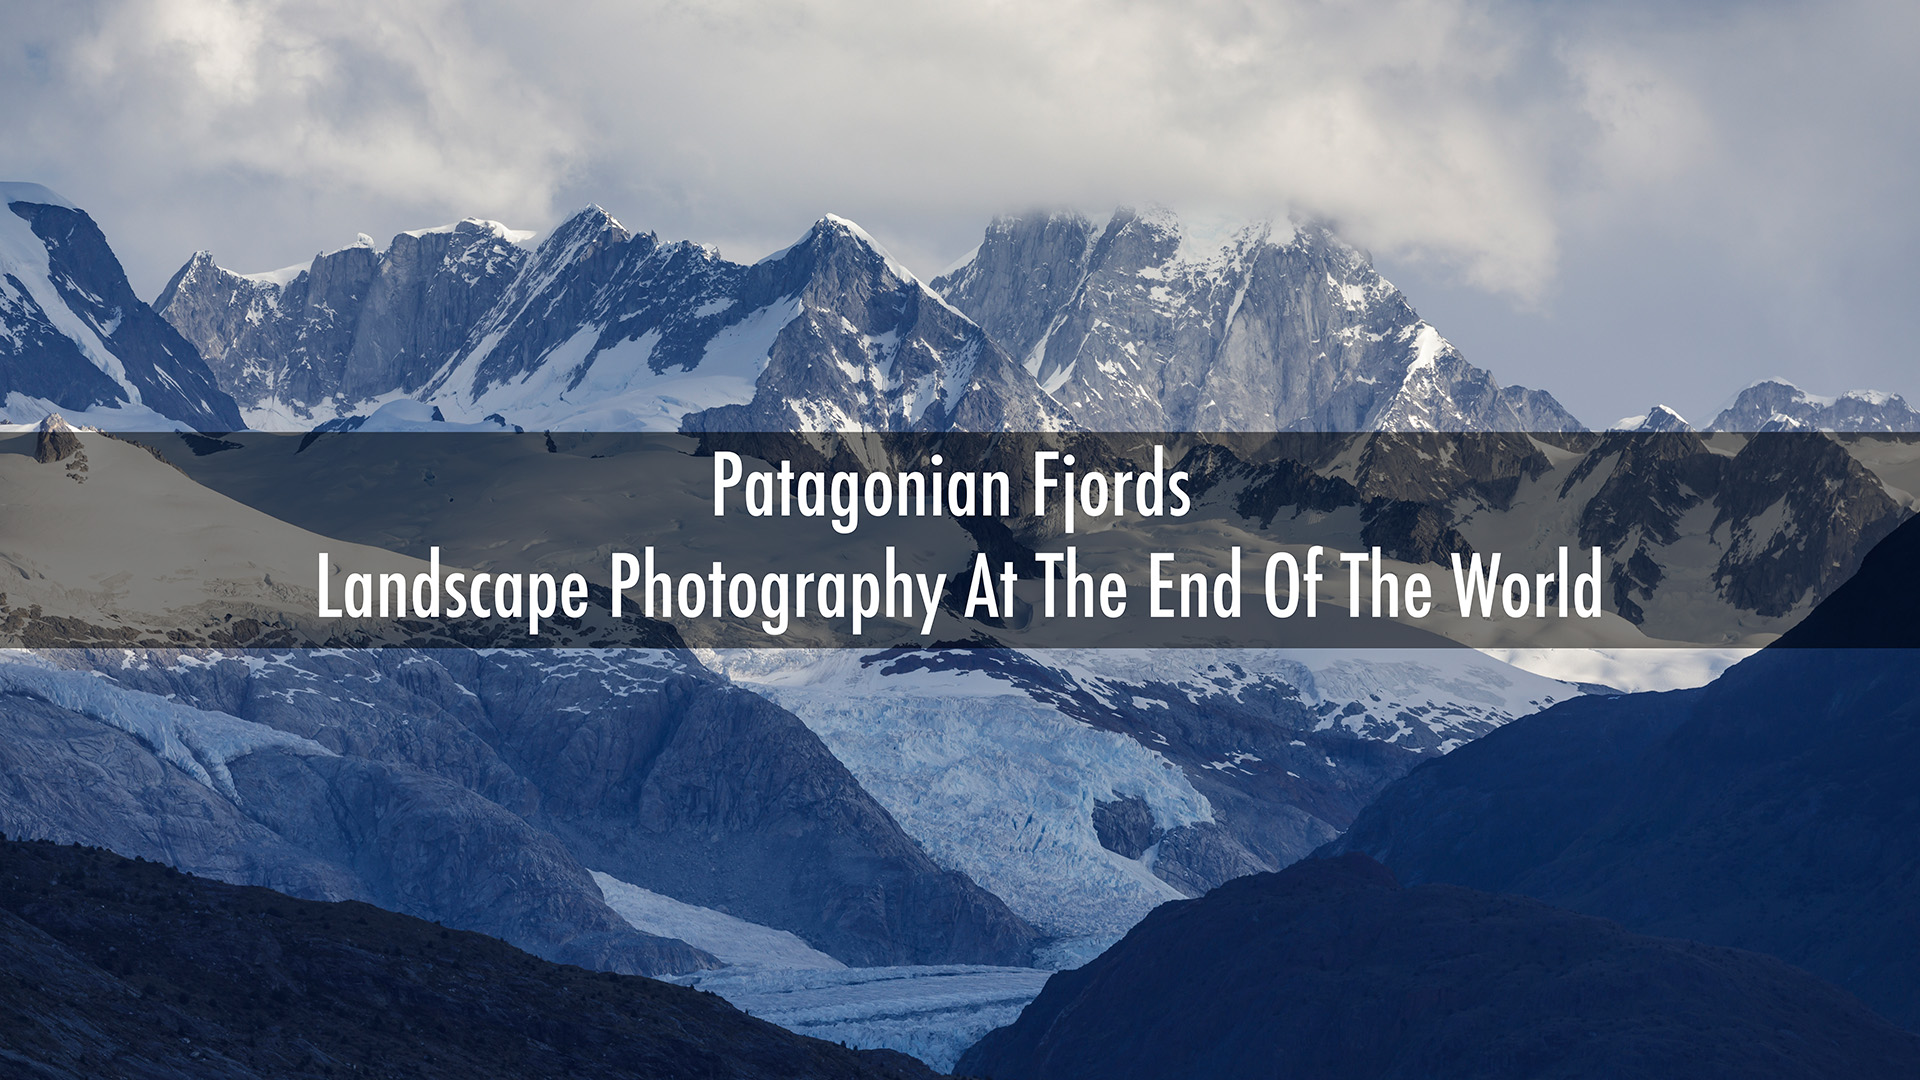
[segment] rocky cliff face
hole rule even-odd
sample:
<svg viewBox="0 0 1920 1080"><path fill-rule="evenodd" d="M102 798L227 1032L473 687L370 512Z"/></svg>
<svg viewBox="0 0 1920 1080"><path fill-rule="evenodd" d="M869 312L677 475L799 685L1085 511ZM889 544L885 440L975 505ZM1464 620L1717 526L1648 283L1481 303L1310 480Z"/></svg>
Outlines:
<svg viewBox="0 0 1920 1080"><path fill-rule="evenodd" d="M1168 212L1121 210L1102 225L1077 214L1040 214L995 220L971 260L933 283L1028 369L1079 425L1090 430L1135 431L1578 430L1580 425L1544 392L1499 386L1487 373L1468 364L1359 253L1318 224L1250 223L1210 234Z"/></svg>
<svg viewBox="0 0 1920 1080"><path fill-rule="evenodd" d="M83 674L10 663L0 673L0 724L7 732L0 755L0 830L12 835L99 845L229 881L266 886L317 900L357 900L495 935L552 960L627 972L677 971L715 965L710 957L684 944L635 931L607 907L586 871L558 842L502 807L447 780L362 756L332 752L312 741L115 687Z"/></svg>
<svg viewBox="0 0 1920 1080"><path fill-rule="evenodd" d="M496 416L526 428L819 431L852 429L1006 431L1080 428L1118 430L1578 430L1580 425L1545 392L1504 386L1463 359L1356 250L1319 225L1252 223L1211 236L1165 212L1119 211L1101 226L1078 214L997 219L970 262L927 288L854 223L827 215L796 244L749 267L727 261L709 247L630 232L597 207L588 207L524 257L498 226L472 222L424 235L404 234L384 253L365 243L276 275L234 276L196 255L170 285L160 307L198 344L263 425L298 426L407 395L435 404L453 422Z"/></svg>
<svg viewBox="0 0 1920 1080"><path fill-rule="evenodd" d="M182 425L201 431L227 431L242 427L239 413L191 344L135 295L103 234L88 215L46 189L26 184L0 184L5 210L0 212L0 413L11 407L16 422L34 421L58 408L86 418L91 411L101 410L100 421L131 427L165 428Z"/></svg>
<svg viewBox="0 0 1920 1080"><path fill-rule="evenodd" d="M201 252L175 275L159 305L205 352L259 427L301 427L350 413L368 413L395 397L421 398L454 423L496 416L525 428L624 430L914 430L1055 428L1065 422L1038 387L974 325L940 300L853 223L828 215L793 246L752 266L726 261L711 247L632 233L596 206L564 222L530 254L514 245L523 236L484 221L401 235L383 252L366 243L318 257L307 267L248 277L222 270Z"/></svg>
<svg viewBox="0 0 1920 1080"><path fill-rule="evenodd" d="M1906 518L1908 511L1891 497L1881 481L1836 443L1818 434L1757 434L1734 454L1715 453L1698 434L1675 433L1652 436L1609 436L1561 481L1562 494L1591 490L1580 517L1580 544L1600 546L1608 552L1613 607L1631 621L1642 622L1656 595L1706 582L1736 607L1772 619L1803 613L1851 576L1862 556ZM1718 549L1712 566L1688 567L1679 556L1688 535L1697 535L1703 523ZM1683 613L1670 607L1667 618L1679 620Z"/></svg>
<svg viewBox="0 0 1920 1080"><path fill-rule="evenodd" d="M816 947L852 963L1023 962L1039 935L963 875L939 869L792 714L668 654L371 650L198 656L54 655L110 675L123 689L106 705L71 701L68 673L22 674L0 719L15 729L0 820L8 832L99 844L227 878L324 898L353 897L501 936L570 961L623 970L683 970L702 963L692 949L648 945L607 909L586 869L798 934ZM169 730L219 761L202 784L162 760ZM115 746L124 763L111 771L76 761L61 743L84 731ZM169 700L186 709L156 735L154 722L114 720L167 713ZM242 731L240 752L205 731Z"/></svg>
<svg viewBox="0 0 1920 1080"><path fill-rule="evenodd" d="M1853 432L1920 432L1920 412L1914 411L1900 395L1879 391L1851 391L1833 398L1813 395L1784 380L1768 379L1749 386L1709 426L1709 430L1751 432L1794 430Z"/></svg>
<svg viewBox="0 0 1920 1080"><path fill-rule="evenodd" d="M528 257L517 242L528 237L492 222L469 219L443 228L400 233L381 251L368 240L318 256L304 266L264 275L240 275L217 266L209 252L196 253L171 279L156 302L157 310L201 351L223 385L232 391L253 427L313 426L373 399L417 392L466 341L475 323L490 310Z"/></svg>

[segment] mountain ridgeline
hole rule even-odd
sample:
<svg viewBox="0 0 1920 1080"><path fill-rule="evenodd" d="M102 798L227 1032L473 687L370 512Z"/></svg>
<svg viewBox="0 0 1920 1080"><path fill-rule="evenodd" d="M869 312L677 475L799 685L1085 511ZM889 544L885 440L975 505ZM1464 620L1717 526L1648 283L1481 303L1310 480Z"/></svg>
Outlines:
<svg viewBox="0 0 1920 1080"><path fill-rule="evenodd" d="M8 1074L53 1080L129 1076L166 1080L330 1077L364 1075L460 1078L693 1076L748 1080L914 1080L935 1075L917 1061L888 1051L858 1051L801 1036L744 1015L711 994L645 979L552 964L492 939L358 903L317 903L260 888L231 886L96 849L0 839L0 963L9 975L0 989L0 1057Z"/></svg>
<svg viewBox="0 0 1920 1080"><path fill-rule="evenodd" d="M1546 393L1498 385L1487 372L1470 366L1357 251L1319 223L1243 223L1210 236L1169 212L1120 210L1102 225L1076 213L997 218L970 260L932 284L1021 362L1085 429L1109 431L1580 431L1580 424Z"/></svg>
<svg viewBox="0 0 1920 1080"><path fill-rule="evenodd" d="M1241 877L1198 899L1164 904L1103 955L1078 970L1058 972L1015 1023L990 1033L960 1059L957 1072L1000 1080L1164 1080L1175 1077L1309 1076L1329 1080L1352 1078L1720 1077L1729 1078L1903 1077L1920 1067L1920 1036L1901 1031L1845 993L1769 956L1632 933L1615 923L1523 899L1445 885L1403 886L1370 858L1350 855L1300 862L1279 873Z"/></svg>
<svg viewBox="0 0 1920 1080"><path fill-rule="evenodd" d="M121 426L155 428L182 424L199 430L224 431L242 427L240 413L193 345L135 295L117 258L92 218L56 194L35 184L0 183L0 380L0 415L19 422L36 422L54 407L79 412L102 408L126 414Z"/></svg>
<svg viewBox="0 0 1920 1080"><path fill-rule="evenodd" d="M1466 360L1359 251L1318 220L1217 221L1124 207L1104 218L1045 211L995 218L974 253L940 277L924 283L853 222L826 214L796 243L748 266L708 246L630 230L593 205L541 238L480 218L399 233L382 248L370 236L276 272L237 274L198 251L173 275L151 308L133 295L105 239L84 212L37 184L5 184L13 224L0 245L0 399L28 423L55 409L104 428L304 429L388 410L378 428L428 419L540 430L842 431L847 430L1580 431L1583 425L1546 391L1504 385ZM1914 431L1920 418L1898 395L1862 390L1827 399L1772 379L1750 386L1704 430ZM1614 427L1680 432L1693 426L1664 405Z"/></svg>
<svg viewBox="0 0 1920 1080"><path fill-rule="evenodd" d="M1710 423L1698 429L1672 408L1659 404L1642 415L1624 418L1611 425L1611 429L1650 432L1684 432L1688 431L1733 432L1821 431L1856 433L1920 432L1920 412L1913 409L1900 394L1858 389L1831 397L1811 394L1786 380L1768 377L1744 388Z"/></svg>
<svg viewBox="0 0 1920 1080"><path fill-rule="evenodd" d="M1579 424L1546 393L1504 386L1465 361L1358 252L1319 224L1249 223L1215 237L1167 212L1119 210L1101 225L1081 215L1037 214L995 220L969 263L930 284L921 282L854 223L828 214L796 244L749 266L728 261L710 247L631 232L594 206L563 223L530 252L504 226L478 221L398 236L384 252L365 242L270 275L235 275L200 252L170 282L157 307L200 348L256 426L300 427L374 409L400 395L435 405L450 421L500 420L530 429L887 430L1579 430Z"/></svg>

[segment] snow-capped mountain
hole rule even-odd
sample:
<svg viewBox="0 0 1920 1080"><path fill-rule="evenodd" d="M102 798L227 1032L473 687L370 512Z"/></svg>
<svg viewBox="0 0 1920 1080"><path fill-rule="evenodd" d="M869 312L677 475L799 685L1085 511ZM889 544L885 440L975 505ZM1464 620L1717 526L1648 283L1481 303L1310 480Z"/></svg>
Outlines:
<svg viewBox="0 0 1920 1080"><path fill-rule="evenodd" d="M1689 432L1695 430L1691 424L1675 410L1665 405L1656 405L1644 414L1622 418L1607 427L1609 431L1654 432Z"/></svg>
<svg viewBox="0 0 1920 1080"><path fill-rule="evenodd" d="M1547 565L1561 543L1602 549L1607 616L1584 630L1593 640L1554 639L1552 627L1528 627L1529 642L1497 642L1478 636L1496 624L1464 619L1444 632L1475 645L1624 644L1639 637L1709 646L1784 631L1851 575L1866 551L1912 514L1919 480L1909 447L1899 441L1842 443L1818 433L1733 434L1615 432L1582 435L1563 446L1517 435L1415 436L1372 434L1327 441L1318 456L1299 461L1244 461L1225 446L1208 447L1195 477L1206 489L1201 511L1228 525L1237 518L1266 532L1298 528L1295 542L1320 542L1351 551L1379 545L1389 559L1446 565L1450 552L1503 552L1512 565Z"/></svg>
<svg viewBox="0 0 1920 1080"><path fill-rule="evenodd" d="M181 426L204 431L230 431L242 426L240 414L190 343L135 295L102 232L86 213L52 191L35 184L2 183L0 189L0 359L0 419L30 423L59 410L81 421L130 428L166 429Z"/></svg>
<svg viewBox="0 0 1920 1080"><path fill-rule="evenodd" d="M1140 213L1123 207L1102 224L1080 214L1036 214L996 219L969 258L933 283L954 305L980 323L1085 429L1119 431L1581 430L1579 423L1545 392L1499 386L1488 373L1472 366L1355 250L1322 225L1304 222L1253 222L1212 229L1159 208Z"/></svg>
<svg viewBox="0 0 1920 1080"><path fill-rule="evenodd" d="M830 214L795 244L750 266L729 262L711 247L631 232L596 206L564 222L529 254L518 246L527 236L486 221L399 235L384 252L366 242L269 275L236 275L197 254L169 284L160 308L189 334L243 399L256 425L301 428L405 398L425 402L452 423L501 419L531 429L663 430L1052 429L1065 422L1043 393L975 325L943 302L854 223Z"/></svg>
<svg viewBox="0 0 1920 1080"><path fill-rule="evenodd" d="M239 275L216 265L210 252L198 252L167 282L155 308L197 347L218 379L234 396L252 429L310 427L369 401L419 391L466 340L472 325L488 312L528 258L521 244L532 237L490 221L466 220L446 227L400 233L381 251L364 235L346 248L318 255L305 264L263 274Z"/></svg>
<svg viewBox="0 0 1920 1080"><path fill-rule="evenodd" d="M1900 395L1882 391L1858 390L1831 397L1813 395L1782 379L1766 379L1748 386L1709 424L1709 430L1749 432L1773 431L1902 432L1920 431L1920 412L1916 412Z"/></svg>
<svg viewBox="0 0 1920 1080"><path fill-rule="evenodd" d="M302 427L406 397L428 403L454 422L489 418L534 430L1051 430L1065 426L1117 430L1580 430L1580 425L1545 392L1502 386L1463 359L1360 254L1319 224L1253 223L1207 235L1167 212L1118 211L1102 226L1079 214L996 219L972 258L928 288L853 222L828 214L794 245L747 267L706 246L631 232L595 206L562 224L529 255L505 227L479 221L397 237L384 253L366 242L269 275L233 275L197 254L170 284L160 307L203 351L260 425Z"/></svg>
<svg viewBox="0 0 1920 1080"><path fill-rule="evenodd" d="M476 329L474 341L433 385L429 397L455 417L500 413L526 427L673 430L1014 430L1059 426L1059 416L1032 384L976 327L942 302L857 225L833 215L821 218L797 243L750 266L728 262L710 248L686 242L662 245L652 234L632 235L596 208L573 218L546 241L498 309Z"/></svg>

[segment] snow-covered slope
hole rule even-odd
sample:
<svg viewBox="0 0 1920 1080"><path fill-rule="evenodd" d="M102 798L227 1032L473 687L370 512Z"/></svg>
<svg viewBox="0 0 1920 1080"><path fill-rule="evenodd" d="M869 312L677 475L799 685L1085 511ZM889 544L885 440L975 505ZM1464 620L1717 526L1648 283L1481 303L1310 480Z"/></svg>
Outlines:
<svg viewBox="0 0 1920 1080"><path fill-rule="evenodd" d="M658 430L744 428L778 430L1055 428L1064 421L1032 379L853 222L827 214L793 245L748 267L724 259L711 247L631 232L598 207L587 207L527 252L526 235L481 220L397 236L383 252L367 239L301 266L262 275L232 274L201 253L180 270L162 297L161 310L199 344L259 427L303 430L314 423L369 412L402 396L425 402L452 422L496 422L534 430Z"/></svg>
<svg viewBox="0 0 1920 1080"><path fill-rule="evenodd" d="M782 970L843 970L847 965L814 949L792 933L767 927L701 906L689 904L620 880L601 871L592 875L610 907L636 929L659 936L680 939L708 952L734 968L764 968Z"/></svg>
<svg viewBox="0 0 1920 1080"><path fill-rule="evenodd" d="M207 431L229 431L242 425L233 401L220 387L194 348L134 293L100 230L86 213L58 195L36 184L0 183L0 363L0 422L35 423L50 412L62 411L82 423L125 430L165 430L179 427Z"/></svg>
<svg viewBox="0 0 1920 1080"><path fill-rule="evenodd" d="M1622 418L1609 425L1607 430L1615 431L1660 432L1683 432L1695 430L1691 424L1675 410L1663 404L1655 406L1644 414Z"/></svg>
<svg viewBox="0 0 1920 1080"><path fill-rule="evenodd" d="M1355 250L1322 225L1306 222L1211 222L1156 208L1140 212L1122 208L1101 224L1081 214L1040 214L996 219L971 257L933 284L1030 369L1082 428L1111 431L1579 430L1579 424L1546 393L1499 385L1485 372L1472 366Z"/></svg>
<svg viewBox="0 0 1920 1080"><path fill-rule="evenodd" d="M1466 650L1419 650L1395 654L1234 650L933 651L868 653L786 650L703 654L711 665L787 707L806 722L940 864L966 872L1059 941L1044 959L1071 967L1109 944L1158 903L1203 891L1233 876L1284 865L1334 836L1378 787L1420 761L1579 691Z"/></svg>
<svg viewBox="0 0 1920 1080"><path fill-rule="evenodd" d="M1748 386L1709 424L1709 430L1747 432L1778 431L1901 432L1920 431L1920 415L1900 395L1882 391L1856 390L1832 397L1811 394L1784 379L1765 379Z"/></svg>
<svg viewBox="0 0 1920 1080"><path fill-rule="evenodd" d="M397 234L383 250L363 233L354 243L295 266L260 274L239 274L216 265L210 252L197 252L170 280L154 306L195 344L221 382L238 399L249 428L302 429L418 391L465 341L475 321L487 313L528 257L523 246L534 234L511 230L496 222L471 219L446 226Z"/></svg>

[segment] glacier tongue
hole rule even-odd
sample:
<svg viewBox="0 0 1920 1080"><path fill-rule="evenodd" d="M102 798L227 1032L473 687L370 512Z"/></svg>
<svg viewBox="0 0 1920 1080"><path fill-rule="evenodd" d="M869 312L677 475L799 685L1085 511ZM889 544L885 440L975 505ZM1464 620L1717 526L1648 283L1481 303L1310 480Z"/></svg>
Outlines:
<svg viewBox="0 0 1920 1080"><path fill-rule="evenodd" d="M1057 938L1114 941L1154 906L1183 895L1139 862L1104 848L1093 824L1094 804L1120 795L1141 797L1164 828L1213 820L1209 805L1174 764L1132 739L1085 724L983 672L957 671L889 675L848 651L786 650L775 652L705 654L711 665L798 715L939 864L966 873L1039 928Z"/></svg>
<svg viewBox="0 0 1920 1080"><path fill-rule="evenodd" d="M131 733L160 757L238 804L241 800L227 766L232 760L271 746L299 755L334 756L333 751L307 738L217 712L201 710L118 686L97 672L59 669L28 652L0 651L0 692L27 695Z"/></svg>
<svg viewBox="0 0 1920 1080"><path fill-rule="evenodd" d="M743 969L805 970L810 969L844 969L847 965L812 948L794 934L738 918L710 908L691 905L623 881L605 872L594 871L591 875L611 908L637 930L658 936L679 939L707 951L728 964Z"/></svg>
<svg viewBox="0 0 1920 1080"><path fill-rule="evenodd" d="M889 1048L913 1055L942 1072L951 1069L961 1053L992 1029L1011 1023L1040 991L1050 973L1033 969L952 965L791 971L724 969L669 980L714 992L749 1014L805 1035L862 1048Z"/></svg>

